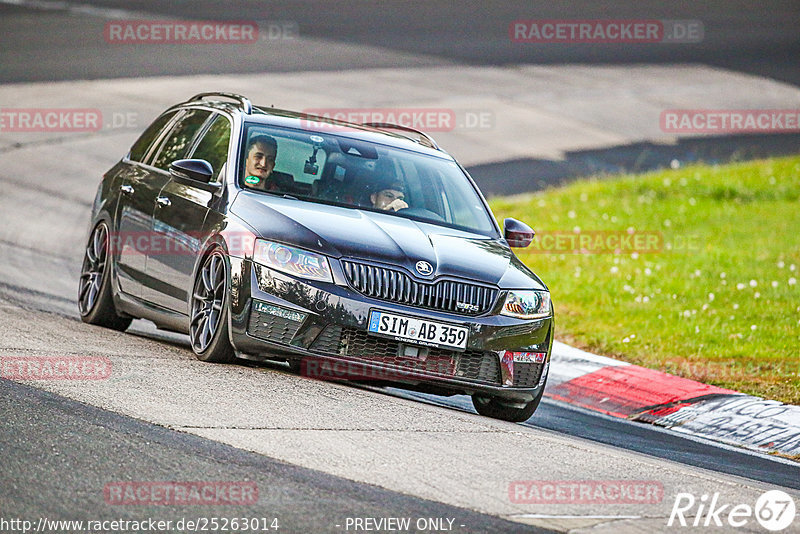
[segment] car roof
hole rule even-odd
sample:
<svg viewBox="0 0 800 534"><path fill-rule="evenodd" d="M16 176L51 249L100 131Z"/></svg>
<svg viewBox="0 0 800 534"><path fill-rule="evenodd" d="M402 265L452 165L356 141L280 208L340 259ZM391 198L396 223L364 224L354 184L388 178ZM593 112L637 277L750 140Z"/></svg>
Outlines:
<svg viewBox="0 0 800 534"><path fill-rule="evenodd" d="M453 161L453 157L440 148L430 136L422 132L400 125L381 124L380 127L353 123L306 113L264 106L254 106L243 96L230 93L202 93L172 108L177 109L200 106L215 109L239 116L245 122L332 134L353 139L400 148ZM218 96L238 100L238 104L220 100L211 100L206 98ZM416 140L412 135L419 136Z"/></svg>

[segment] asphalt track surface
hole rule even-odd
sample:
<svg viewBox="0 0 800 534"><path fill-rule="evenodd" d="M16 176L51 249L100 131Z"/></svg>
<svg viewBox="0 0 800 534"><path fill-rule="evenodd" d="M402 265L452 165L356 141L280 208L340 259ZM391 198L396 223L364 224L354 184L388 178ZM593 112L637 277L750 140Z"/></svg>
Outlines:
<svg viewBox="0 0 800 534"><path fill-rule="evenodd" d="M0 435L0 449L4 454L0 507L3 517L25 518L37 522L39 517L64 520L125 520L139 521L149 518L177 523L181 518L196 520L201 517L265 517L270 525L277 518L280 532L343 532L348 517L416 517L453 519L454 531L468 533L549 532L544 529L514 523L487 515L409 496L291 465L215 442L125 417L6 380L0 380L0 411L3 415L3 431ZM213 507L213 513L194 506L145 505L131 506L111 504L99 489L110 483L129 480L180 481L218 480L254 482L258 490L259 503ZM120 450L127 452L123 457L106 453Z"/></svg>
<svg viewBox="0 0 800 534"><path fill-rule="evenodd" d="M414 2L393 0L378 2L334 0L322 1L187 0L162 2L152 0L71 2L146 14L137 19L168 18L204 20L253 20L261 22L289 22L297 25L299 36L310 41L300 48L287 41L265 42L261 51L241 51L237 47L205 45L201 47L174 45L168 53L133 45L108 46L96 29L96 23L85 19L83 12L68 12L52 7L59 2L36 1L51 8L33 12L26 7L0 5L0 34L4 42L0 55L0 81L10 82L129 77L175 74L275 72L443 64L492 65L515 64L638 64L701 63L764 76L800 85L800 4L792 0L768 1L758 5L744 0L695 2L625 1L565 1L452 2L441 0ZM700 43L666 44L527 45L510 42L508 24L519 19L620 19L701 20L705 35Z"/></svg>
<svg viewBox="0 0 800 534"><path fill-rule="evenodd" d="M0 80L5 83L176 74L324 70L371 67L518 63L609 62L614 63L703 62L800 84L797 2L775 3L755 14L728 2L676 9L637 1L612 12L615 18L703 19L707 37L701 45L571 48L545 47L535 51L507 43L507 22L519 18L610 18L606 4L551 4L533 9L529 3L505 3L492 9L440 3L385 3L378 10L367 2L227 3L224 10L207 2L95 2L91 4L184 18L281 20L296 21L305 40L302 46L256 56L238 57L227 49L176 47L167 55L156 55L140 47L113 49L84 37L99 21L49 5L43 10L0 4ZM278 516L287 532L338 532L337 517L456 517L464 527L456 532L520 532L535 528L475 512L481 505L456 507L416 496L411 491L390 491L359 478L330 474L311 461L304 467L154 424L36 388L0 380L0 448L5 462L0 478L0 511L4 517L41 516L64 519L157 516L164 519L188 515L185 509L108 507L97 489L110 480L256 480L262 491L258 509L235 509L237 516L248 512ZM620 458L644 459L655 471L671 469L688 477L707 476L706 492L719 485L800 489L800 468L795 464L679 436L648 426L616 420L546 400L532 420L514 427L540 441L557 436ZM1 303L15 314L25 309L32 321L28 336L46 347L48 335L67 340L71 329L81 335L88 328L75 321L75 313L53 311L73 306L59 288L77 284L73 274L80 260L80 249L50 259L26 236L4 237L8 250L19 251L19 257L3 257L35 271L56 262L69 266L37 290L24 281L3 276L0 280ZM467 399L433 397L399 391L356 387L346 388L377 403L413 400L411 408L426 416L459 420L474 413ZM94 185L78 185L79 195L50 200L49 216L67 226L86 213L91 197L82 193ZM178 350L185 363L192 360L184 338L160 334L138 322L121 347L144 340L165 350ZM24 203L36 198L22 195L23 200L2 216L17 221L36 215ZM342 386L317 384L315 402L324 402ZM18 339L1 335L3 351L25 349ZM20 177L1 174L2 187L18 190ZM214 366L191 364L209 377L222 372ZM15 320L13 327L24 336L25 324ZM148 365L153 368L163 363L155 355ZM576 470L573 478L598 475ZM569 462L569 453L550 461ZM65 232L67 242L74 240L75 231ZM271 376L275 370L268 365L262 369ZM551 523L558 531L572 527ZM63 325L49 330L50 322ZM546 479L547 468L537 474Z"/></svg>

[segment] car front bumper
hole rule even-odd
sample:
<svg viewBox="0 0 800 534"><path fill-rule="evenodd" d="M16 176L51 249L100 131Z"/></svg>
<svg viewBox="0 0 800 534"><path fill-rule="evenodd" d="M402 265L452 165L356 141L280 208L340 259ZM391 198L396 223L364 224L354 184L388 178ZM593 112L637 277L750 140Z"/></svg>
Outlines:
<svg viewBox="0 0 800 534"><path fill-rule="evenodd" d="M307 376L325 379L344 379L378 383L398 383L412 388L447 394L481 394L501 397L526 403L539 395L546 381L553 339L553 318L522 320L497 314L495 309L482 316L474 317L398 304L365 296L350 287L337 263L332 262L335 284L301 280L240 258L231 257L231 280L230 323L231 341L240 356L259 359L299 359L301 372ZM367 328L371 309L468 327L469 333L467 347L463 352L444 348L425 348L368 333ZM541 363L509 361L504 351L527 351L547 354ZM502 302L503 292L497 300Z"/></svg>

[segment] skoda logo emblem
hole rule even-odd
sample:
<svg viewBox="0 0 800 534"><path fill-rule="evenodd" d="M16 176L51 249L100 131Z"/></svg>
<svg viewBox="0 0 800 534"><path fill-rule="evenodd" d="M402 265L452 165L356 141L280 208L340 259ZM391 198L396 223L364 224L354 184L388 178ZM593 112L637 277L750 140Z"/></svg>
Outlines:
<svg viewBox="0 0 800 534"><path fill-rule="evenodd" d="M419 274L423 276L427 276L433 273L433 268L431 264L425 261L418 261L415 266L416 270Z"/></svg>

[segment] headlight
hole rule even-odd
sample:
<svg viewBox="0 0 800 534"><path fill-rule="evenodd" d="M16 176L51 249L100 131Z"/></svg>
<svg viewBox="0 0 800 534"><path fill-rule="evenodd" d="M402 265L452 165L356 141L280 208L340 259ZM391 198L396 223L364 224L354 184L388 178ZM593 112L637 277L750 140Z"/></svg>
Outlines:
<svg viewBox="0 0 800 534"><path fill-rule="evenodd" d="M255 244L253 256L253 261L273 269L302 278L329 282L333 282L329 263L326 256L289 246L264 240L258 239Z"/></svg>
<svg viewBox="0 0 800 534"><path fill-rule="evenodd" d="M546 291L524 290L514 290L508 292L501 314L523 319L534 319L546 317L551 314L551 309L550 294Z"/></svg>

